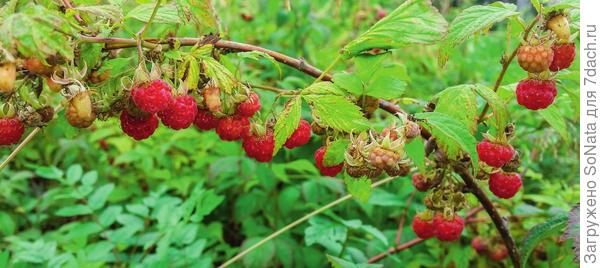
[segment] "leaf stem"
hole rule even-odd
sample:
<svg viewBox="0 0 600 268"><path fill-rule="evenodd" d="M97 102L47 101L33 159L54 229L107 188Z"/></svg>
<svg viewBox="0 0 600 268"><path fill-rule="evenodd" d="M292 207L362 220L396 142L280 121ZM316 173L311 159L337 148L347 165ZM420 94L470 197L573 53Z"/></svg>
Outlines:
<svg viewBox="0 0 600 268"><path fill-rule="evenodd" d="M146 31L152 23L157 13L158 9L160 6L161 0L157 0L156 3L148 20L141 29L137 32L136 36L137 46L139 61L140 63L143 62L144 58L142 47L142 45L144 42L143 38Z"/></svg>
<svg viewBox="0 0 600 268"><path fill-rule="evenodd" d="M314 84L322 80L332 69L341 59L341 55L339 54L338 54L334 61L320 74L312 84Z"/></svg>
<svg viewBox="0 0 600 268"><path fill-rule="evenodd" d="M312 217L321 213L331 208L352 198L352 195L349 194L337 199L322 207L304 216L282 228L263 239L245 250L239 253L218 267L221 268L227 267L234 263L252 251L266 243L282 234L306 221ZM398 177L389 177L375 183L370 187L375 188L389 182L397 178Z"/></svg>

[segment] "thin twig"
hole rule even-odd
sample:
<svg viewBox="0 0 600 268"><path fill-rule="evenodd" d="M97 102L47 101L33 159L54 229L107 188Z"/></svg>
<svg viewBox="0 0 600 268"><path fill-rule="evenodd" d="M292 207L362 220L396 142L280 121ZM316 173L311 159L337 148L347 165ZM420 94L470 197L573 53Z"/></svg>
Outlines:
<svg viewBox="0 0 600 268"><path fill-rule="evenodd" d="M282 89L276 87L265 85L260 85L250 84L250 87L255 88L261 89L277 93L278 94L283 94L287 92L288 92L288 90Z"/></svg>
<svg viewBox="0 0 600 268"><path fill-rule="evenodd" d="M158 9L160 6L161 0L157 0L149 19L137 33L136 36L136 43L138 52L139 60L140 63L143 62L144 56L143 54L142 45L144 42L143 38L146 31L152 23L153 20L157 13Z"/></svg>
<svg viewBox="0 0 600 268"><path fill-rule="evenodd" d="M306 221L312 217L321 213L339 204L352 198L352 195L349 194L335 200L324 206L304 216L282 228L263 239L245 250L239 253L218 267L221 268L227 267L234 263L250 252L261 246L271 240L275 238L289 230ZM371 187L375 188L389 182L393 180L398 177L388 177L373 184Z"/></svg>
<svg viewBox="0 0 600 268"><path fill-rule="evenodd" d="M69 9L73 9L75 8L73 4L72 4L70 0L64 0L62 1L65 7ZM85 24L84 20L82 19L80 15L76 13L76 14L73 15L76 20L81 24Z"/></svg>

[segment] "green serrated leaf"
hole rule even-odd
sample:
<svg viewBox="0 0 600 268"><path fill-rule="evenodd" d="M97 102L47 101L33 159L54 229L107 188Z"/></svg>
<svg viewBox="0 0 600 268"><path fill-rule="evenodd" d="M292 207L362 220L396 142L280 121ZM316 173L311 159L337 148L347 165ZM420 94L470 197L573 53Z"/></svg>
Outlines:
<svg viewBox="0 0 600 268"><path fill-rule="evenodd" d="M104 18L109 19L112 21L117 22L121 20L123 16L122 12L122 8L115 5L97 5L93 6L77 6L72 9L95 16L99 18Z"/></svg>
<svg viewBox="0 0 600 268"><path fill-rule="evenodd" d="M473 85L459 85L457 86L449 87L436 95L437 102L435 110L437 112L446 114L462 122L472 134L477 130L477 107L476 96L472 89Z"/></svg>
<svg viewBox="0 0 600 268"><path fill-rule="evenodd" d="M346 59L357 55L364 51L375 48L388 49L394 49L406 46L413 45L431 44L441 39L444 35L447 29L447 22L429 0L408 0L375 24L371 28L354 40L345 46L340 52Z"/></svg>
<svg viewBox="0 0 600 268"><path fill-rule="evenodd" d="M373 74L366 87L363 94L370 96L387 100L398 98L403 94L407 84L403 78L408 76L405 66L398 64L389 64L381 67Z"/></svg>
<svg viewBox="0 0 600 268"><path fill-rule="evenodd" d="M331 82L319 82L308 87L301 91L301 95L308 103L311 107L314 116L323 124L334 129L347 132L358 132L369 128L368 122L362 114L361 109L344 96L344 92L338 88Z"/></svg>
<svg viewBox="0 0 600 268"><path fill-rule="evenodd" d="M344 161L344 155L347 148L351 140L345 139L337 139L328 145L326 152L323 159L323 165L328 167L338 165Z"/></svg>
<svg viewBox="0 0 600 268"><path fill-rule="evenodd" d="M469 155L473 166L474 174L476 174L478 169L478 155L476 149L477 141L468 130L466 126L461 122L445 114L434 112L429 113L421 113L415 114L415 117L426 121L418 123L431 130L433 136L436 140L437 145L444 150L450 159L458 159L463 151Z"/></svg>
<svg viewBox="0 0 600 268"><path fill-rule="evenodd" d="M424 143L422 138L418 137L416 138L415 138L410 142L406 144L404 148L408 156L412 161L419 169L421 172L425 172L426 167L425 164L425 148Z"/></svg>
<svg viewBox="0 0 600 268"><path fill-rule="evenodd" d="M337 73L333 76L332 80L336 86L337 86L356 96L361 96L364 92L364 86L360 78L353 74L344 72L340 72L342 73Z"/></svg>
<svg viewBox="0 0 600 268"><path fill-rule="evenodd" d="M287 140L291 136L298 126L300 121L301 115L301 106L302 102L300 97L294 97L289 100L286 105L285 108L278 117L274 127L274 133L275 143L273 153L274 156Z"/></svg>
<svg viewBox="0 0 600 268"><path fill-rule="evenodd" d="M207 76L211 78L221 90L228 94L231 93L236 83L234 79L234 75L224 66L212 57L201 57L200 59L205 71Z"/></svg>
<svg viewBox="0 0 600 268"><path fill-rule="evenodd" d="M162 23L169 24L174 24L181 23L178 13L176 5L161 5L158 9L154 18L152 22L158 24ZM148 22L155 6L155 2L150 4L144 4L136 6L136 7L127 13L126 18L132 18L144 22Z"/></svg>
<svg viewBox="0 0 600 268"><path fill-rule="evenodd" d="M111 183L112 184L107 184L95 190L93 194L89 197L88 203L91 209L97 210L98 209L104 207L109 195L111 194L115 186L115 185Z"/></svg>
<svg viewBox="0 0 600 268"><path fill-rule="evenodd" d="M177 0L176 3L180 12L180 17L184 20L192 22L196 27L197 33L214 33L221 32L217 18L213 11L215 10L212 6L211 0Z"/></svg>
<svg viewBox="0 0 600 268"><path fill-rule="evenodd" d="M249 52L244 52L236 53L237 56L242 58L246 58L258 61L262 58L269 60L275 67L278 71L280 78L282 75L282 70L278 61L274 58L271 56L263 52L259 51L247 51Z"/></svg>
<svg viewBox="0 0 600 268"><path fill-rule="evenodd" d="M570 143L570 140L566 122L564 118L554 104L544 109L536 111L558 132L565 142Z"/></svg>
<svg viewBox="0 0 600 268"><path fill-rule="evenodd" d="M485 86L481 85L476 85L472 88L484 99L485 99L489 106L492 110L495 120L494 119L495 126L499 133L504 133L503 129L504 130L507 125L509 121L509 114L507 109L506 104L503 99L499 97L497 93Z"/></svg>
<svg viewBox="0 0 600 268"><path fill-rule="evenodd" d="M200 71L199 64L196 58L192 57L188 57L188 68L186 80L186 85L188 89L196 89L198 86L200 75Z"/></svg>
<svg viewBox="0 0 600 268"><path fill-rule="evenodd" d="M561 230L567 226L568 218L568 214L561 214L553 217L547 221L534 227L530 230L525 238L522 246L520 249L521 262L525 268L528 259L531 253L540 242L544 239L557 232Z"/></svg>
<svg viewBox="0 0 600 268"><path fill-rule="evenodd" d="M346 177L344 181L345 181L347 191L355 198L361 202L366 204L371 196L371 187L372 181L366 177L355 179L357 178L350 178Z"/></svg>
<svg viewBox="0 0 600 268"><path fill-rule="evenodd" d="M444 66L448 59L448 55L450 50L461 43L469 37L474 34L489 28L494 24L513 16L517 16L520 14L514 10L516 10L516 6L512 5L513 8L508 9L503 7L477 5L465 9L451 22L447 36L445 38L440 45L439 62L440 66Z"/></svg>
<svg viewBox="0 0 600 268"><path fill-rule="evenodd" d="M384 266L380 264L374 264L362 263L358 264L345 260L344 259L326 254L327 258L332 268L380 268Z"/></svg>

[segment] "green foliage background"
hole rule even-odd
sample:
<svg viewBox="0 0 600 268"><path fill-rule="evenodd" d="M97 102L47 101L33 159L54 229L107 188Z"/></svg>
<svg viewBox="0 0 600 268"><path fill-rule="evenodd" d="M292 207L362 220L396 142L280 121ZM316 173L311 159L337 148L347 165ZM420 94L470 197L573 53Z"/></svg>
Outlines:
<svg viewBox="0 0 600 268"><path fill-rule="evenodd" d="M93 267L116 266L157 267L212 267L296 219L347 193L343 180L321 177L312 162L312 154L323 142L314 136L308 145L291 151L283 149L270 164L260 164L246 157L239 143L221 142L213 132L200 132L192 128L175 133L162 127L148 140L136 142L121 133L118 121L97 122L92 130L74 131L60 115L21 152L10 166L0 172L0 268L9 263L13 267ZM414 191L409 178L402 178L375 190L366 204L355 200L344 203L277 238L245 257L236 267L327 267L327 254L360 264L393 245L400 216L407 210L407 223L402 233L402 242L416 238L408 224L416 212L424 210L422 193L416 193L412 202L407 202ZM503 215L515 215L509 226L520 246L529 229L556 214L564 214L579 200L577 148L579 62L577 58L571 69L560 74L559 94L552 110L565 118L565 126L558 131L550 126L540 113L527 110L517 105L514 99L508 103L512 119L517 122L517 133L512 145L521 153L524 190L511 200L494 199ZM228 39L259 45L289 55L300 57L322 69L334 60L339 49L374 24L377 6L392 11L402 1L292 1L291 11L287 11L279 0L217 1L217 12ZM401 105L411 113L420 112L423 105L437 93L450 86L461 84L493 85L501 67L499 60L506 44L506 22L484 34L471 38L453 50L445 67L439 68L436 47L419 46L393 51L394 61L405 67L409 78ZM380 262L386 267L492 267L503 265L476 255L470 246L470 240L476 233L490 238L499 236L482 212L483 223L468 225L459 242L443 243L432 240L390 256ZM249 82L289 89L302 88L314 79L281 64L282 75L269 60L241 61L225 56L226 65L240 67L239 75ZM560 241L556 232L536 248L529 262L532 267L574 267L571 240ZM514 98L514 84L527 75L513 62L499 94L506 99ZM280 110L284 102L275 99L275 93L261 92L264 115L275 102ZM472 5L472 1L462 1L462 6L440 9L449 22L465 7ZM129 37L142 25L137 20L127 19L123 36ZM391 120L389 114L379 110L373 121L377 129ZM166 26L156 24L146 36L160 35ZM336 66L336 71L352 70L352 61ZM241 13L252 15L253 21L241 20ZM3 160L11 151L2 147L0 156ZM304 118L310 118L309 107L303 107ZM78 5L96 1L72 1ZM511 44L516 45L517 26ZM438 8L449 1L435 2ZM478 203L471 197L471 206Z"/></svg>

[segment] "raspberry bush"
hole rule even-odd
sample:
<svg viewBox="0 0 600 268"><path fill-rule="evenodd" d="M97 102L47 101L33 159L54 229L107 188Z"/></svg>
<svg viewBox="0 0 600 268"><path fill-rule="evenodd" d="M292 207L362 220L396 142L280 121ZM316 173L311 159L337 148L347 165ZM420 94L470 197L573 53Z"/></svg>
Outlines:
<svg viewBox="0 0 600 268"><path fill-rule="evenodd" d="M65 267L312 267L363 267L444 266L573 266L570 236L557 237L545 224L567 221L566 213L574 204L578 191L572 178L578 167L577 160L567 156L579 147L570 138L577 133L578 89L578 6L567 0L544 5L532 0L532 11L518 10L515 5L497 2L488 5L454 6L427 0L385 1L230 1L30 1L10 0L0 10L0 216L0 264L10 267L56 266Z"/></svg>

